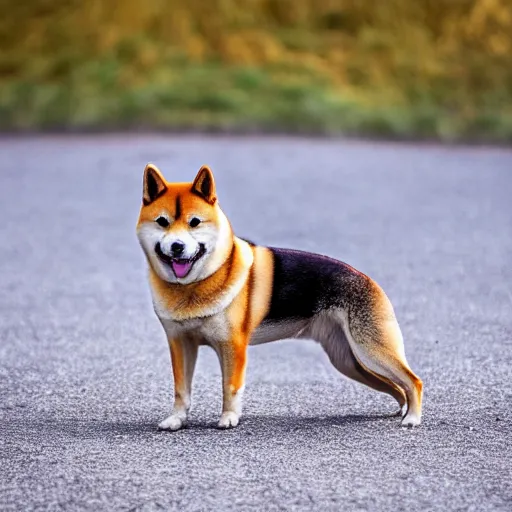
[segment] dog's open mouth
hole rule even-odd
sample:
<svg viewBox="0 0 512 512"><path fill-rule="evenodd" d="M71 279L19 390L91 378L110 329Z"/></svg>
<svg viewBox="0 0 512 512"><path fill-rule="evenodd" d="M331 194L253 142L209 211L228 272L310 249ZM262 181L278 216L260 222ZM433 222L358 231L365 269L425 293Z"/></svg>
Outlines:
<svg viewBox="0 0 512 512"><path fill-rule="evenodd" d="M175 258L171 256L165 254L162 250L159 242L155 245L155 251L159 258L165 263L171 267L177 278L183 278L187 276L195 262L201 258L206 252L206 248L204 244L199 244L199 249L193 257L189 258Z"/></svg>

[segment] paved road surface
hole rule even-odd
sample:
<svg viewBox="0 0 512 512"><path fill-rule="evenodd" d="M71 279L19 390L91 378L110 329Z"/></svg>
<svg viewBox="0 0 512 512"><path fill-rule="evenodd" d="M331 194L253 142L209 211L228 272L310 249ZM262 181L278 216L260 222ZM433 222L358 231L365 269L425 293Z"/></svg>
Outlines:
<svg viewBox="0 0 512 512"><path fill-rule="evenodd" d="M143 136L0 138L0 510L291 510L295 511L354 510L512 510L512 150L279 138L223 138ZM209 163L216 172L220 199L237 232L262 243L314 250L345 260L375 278L392 298L404 333L409 363L425 381L424 425L416 430L401 430L392 399L341 378L313 342L284 342L251 348L243 424L233 432L214 429L220 408L220 375L214 352L202 349L195 384L195 402L190 429L176 433L157 432L156 424L170 412L171 371L165 338L150 306L143 259L133 231L140 202L142 169L148 160L157 163L172 180L190 180L202 163Z"/></svg>

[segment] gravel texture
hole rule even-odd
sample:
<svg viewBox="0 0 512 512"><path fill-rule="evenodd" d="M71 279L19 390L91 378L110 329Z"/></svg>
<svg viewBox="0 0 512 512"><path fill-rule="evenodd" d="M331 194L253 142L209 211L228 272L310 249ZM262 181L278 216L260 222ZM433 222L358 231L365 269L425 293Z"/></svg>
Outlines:
<svg viewBox="0 0 512 512"><path fill-rule="evenodd" d="M10 510L206 510L323 511L512 510L512 151L504 149L449 147L316 139L120 135L116 136L1 138L0 148L0 510ZM157 164L171 181L191 180L202 163L209 163L215 172L220 200L237 233L260 243L317 251L344 260L379 281L393 302L404 334L408 361L425 383L424 424L415 430L400 429L393 400L341 377L331 366L319 346L309 341L286 341L250 349L244 416L239 428L227 432L215 429L221 406L220 372L215 354L206 348L201 350L194 386L194 406L189 429L174 433L157 431L156 426L170 411L172 391L170 360L164 334L152 311L145 275L145 263L135 235L143 167L149 160Z"/></svg>

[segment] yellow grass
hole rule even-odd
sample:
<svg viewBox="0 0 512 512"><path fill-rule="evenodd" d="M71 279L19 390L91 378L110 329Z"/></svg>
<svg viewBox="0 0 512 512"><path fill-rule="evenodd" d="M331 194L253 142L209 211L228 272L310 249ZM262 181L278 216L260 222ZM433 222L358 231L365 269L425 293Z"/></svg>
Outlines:
<svg viewBox="0 0 512 512"><path fill-rule="evenodd" d="M5 129L60 128L196 128L358 133L385 136L512 141L512 2L508 0L249 0L15 0L9 0L0 21L0 128Z"/></svg>

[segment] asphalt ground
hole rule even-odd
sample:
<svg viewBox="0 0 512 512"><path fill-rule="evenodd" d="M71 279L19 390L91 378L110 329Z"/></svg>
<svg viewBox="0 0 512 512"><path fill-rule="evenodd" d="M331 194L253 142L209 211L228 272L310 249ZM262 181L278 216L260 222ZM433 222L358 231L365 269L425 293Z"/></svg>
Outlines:
<svg viewBox="0 0 512 512"><path fill-rule="evenodd" d="M512 150L495 148L453 147L301 138L100 135L96 136L0 138L0 510L238 510L376 510L512 510ZM151 308L144 260L135 235L143 167L149 160L157 164L171 181L191 180L202 163L208 163L215 171L220 201L238 233L262 244L299 248L326 254L347 262L379 281L392 300L404 335L408 360L425 385L423 425L416 429L401 429L392 399L339 376L317 344L306 341L286 341L250 348L244 415L240 427L226 432L215 429L221 406L220 370L213 350L201 349L196 375L190 427L175 433L157 431L157 423L170 413L172 393L170 361L165 336Z"/></svg>

